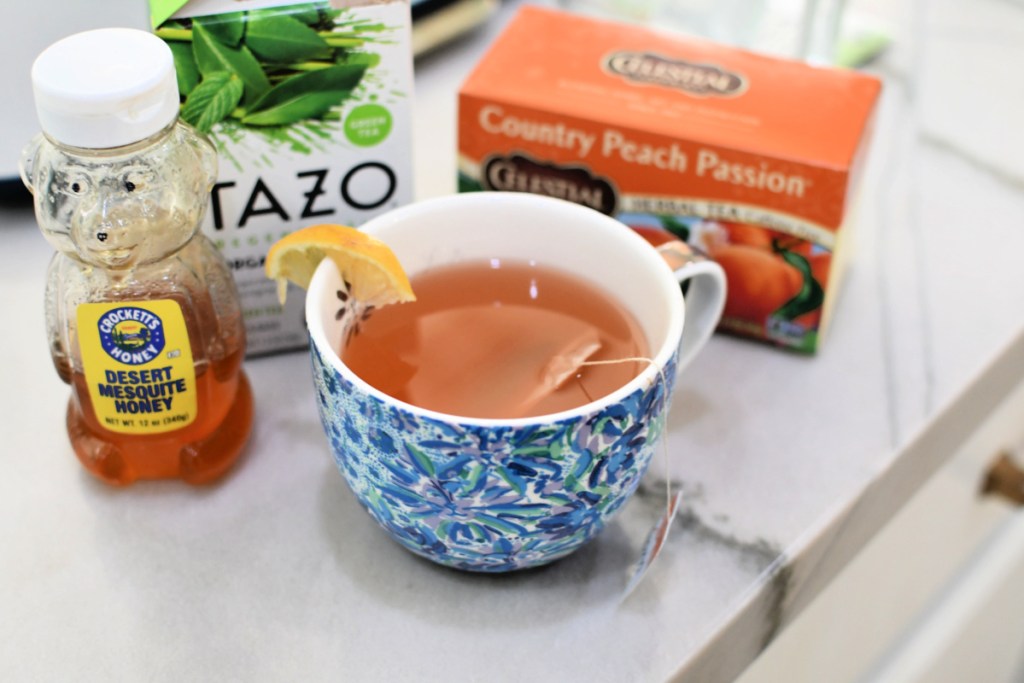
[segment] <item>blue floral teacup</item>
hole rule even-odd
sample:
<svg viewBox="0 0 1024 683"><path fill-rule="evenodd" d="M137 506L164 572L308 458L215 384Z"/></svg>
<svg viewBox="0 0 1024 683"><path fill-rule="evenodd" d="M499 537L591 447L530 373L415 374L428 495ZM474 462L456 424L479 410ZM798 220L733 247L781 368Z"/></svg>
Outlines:
<svg viewBox="0 0 1024 683"><path fill-rule="evenodd" d="M411 277L430 267L479 258L542 260L612 291L635 317L646 336L653 363L630 382L610 394L572 410L536 417L513 419L481 419L439 413L394 399L365 383L342 362L338 352L356 317L340 306L338 292L345 287L332 261L323 261L309 286L306 308L318 405L336 464L360 502L393 539L415 553L450 567L478 571L506 571L542 565L567 555L595 536L634 492L649 463L662 430L677 373L707 341L723 309L725 283L721 269L711 262L685 256L672 266L637 233L610 217L565 201L520 193L472 193L436 199L400 208L362 226L391 247ZM690 280L685 305L679 282Z"/></svg>

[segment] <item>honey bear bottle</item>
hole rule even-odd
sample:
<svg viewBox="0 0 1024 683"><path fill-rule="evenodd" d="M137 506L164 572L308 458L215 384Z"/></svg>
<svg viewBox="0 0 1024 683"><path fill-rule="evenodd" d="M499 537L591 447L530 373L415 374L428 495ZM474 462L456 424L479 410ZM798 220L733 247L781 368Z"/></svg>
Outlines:
<svg viewBox="0 0 1024 683"><path fill-rule="evenodd" d="M22 179L33 194L36 217L43 234L57 251L49 268L46 295L46 324L52 358L60 378L73 388L65 422L75 453L87 470L107 483L122 485L141 479L179 478L197 485L218 478L237 460L249 436L253 414L251 390L242 368L245 334L237 292L230 272L216 248L199 230L216 172L216 151L207 139L177 118L179 103L172 53L164 42L143 30L103 29L71 35L47 48L32 66L32 80L41 133L24 149L21 162Z"/></svg>

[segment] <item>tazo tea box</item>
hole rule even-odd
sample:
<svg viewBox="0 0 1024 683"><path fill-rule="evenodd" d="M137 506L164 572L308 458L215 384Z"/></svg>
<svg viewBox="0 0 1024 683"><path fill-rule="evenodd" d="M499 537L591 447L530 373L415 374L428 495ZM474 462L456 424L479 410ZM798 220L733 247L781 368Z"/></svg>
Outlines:
<svg viewBox="0 0 1024 683"><path fill-rule="evenodd" d="M656 240L677 236L708 252L727 272L729 294L721 329L813 353L835 297L842 255L843 225L881 84L865 75L766 57L710 43L534 7L523 7L461 87L459 102L459 182L461 191L487 190L529 192L564 198L612 215Z"/></svg>
<svg viewBox="0 0 1024 683"><path fill-rule="evenodd" d="M208 134L219 151L219 172L203 228L223 253L233 271L244 309L250 355L304 347L308 343L303 321L303 296L290 296L284 309L279 305L274 284L263 275L265 254L274 241L299 228L318 223L355 225L412 199L411 134L412 60L410 38L410 7L407 0L334 0L299 4L270 0L150 0L154 31L172 47L177 70L182 118Z"/></svg>

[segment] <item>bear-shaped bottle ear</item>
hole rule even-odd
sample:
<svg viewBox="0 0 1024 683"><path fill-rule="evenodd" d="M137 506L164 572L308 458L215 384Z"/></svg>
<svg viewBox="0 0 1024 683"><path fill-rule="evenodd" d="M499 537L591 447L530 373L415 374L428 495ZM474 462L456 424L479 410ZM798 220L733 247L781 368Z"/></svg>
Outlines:
<svg viewBox="0 0 1024 683"><path fill-rule="evenodd" d="M218 174L218 155L216 149L209 139L204 136L199 135L197 138L196 150L197 149L205 176L204 188L208 193L216 182Z"/></svg>
<svg viewBox="0 0 1024 683"><path fill-rule="evenodd" d="M30 192L35 193L35 171L37 167L38 156L44 139L42 134L38 134L23 148L19 162L19 172L23 183Z"/></svg>

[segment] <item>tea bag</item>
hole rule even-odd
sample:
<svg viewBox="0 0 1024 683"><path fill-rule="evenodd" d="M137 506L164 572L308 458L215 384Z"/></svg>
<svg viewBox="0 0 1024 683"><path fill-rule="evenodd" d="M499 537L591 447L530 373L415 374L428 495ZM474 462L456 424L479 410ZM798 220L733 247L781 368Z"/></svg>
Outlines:
<svg viewBox="0 0 1024 683"><path fill-rule="evenodd" d="M514 418L532 414L543 399L556 391L579 370L581 364L601 347L599 332L595 327L572 316L536 307L517 305L475 305L440 311L424 316L418 323L416 334L424 340L443 339L444 348L430 354L431 362L420 367L407 385L408 401L440 411L468 416Z"/></svg>

